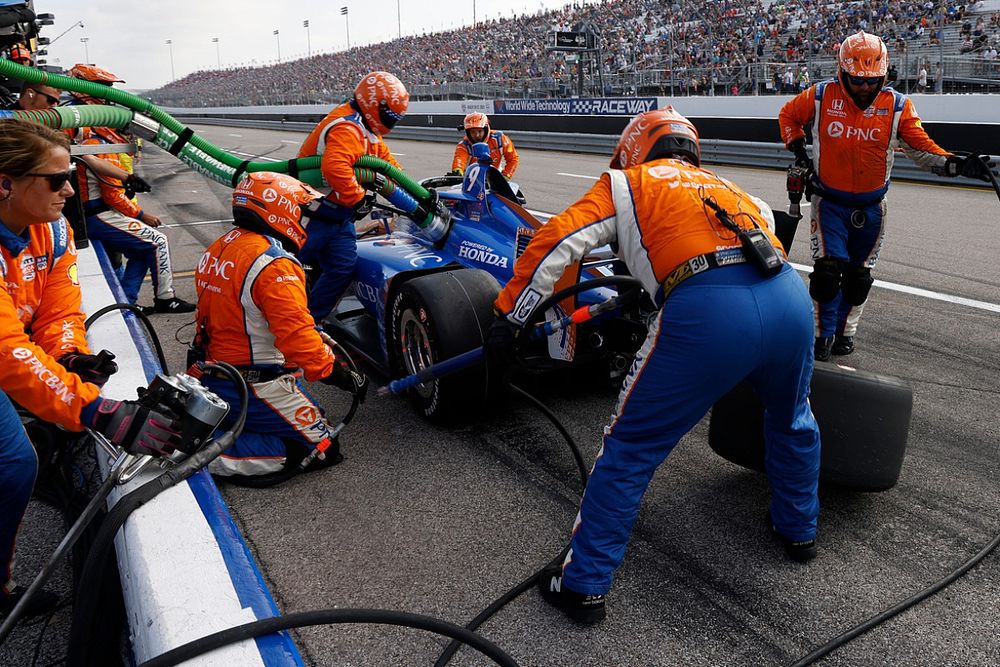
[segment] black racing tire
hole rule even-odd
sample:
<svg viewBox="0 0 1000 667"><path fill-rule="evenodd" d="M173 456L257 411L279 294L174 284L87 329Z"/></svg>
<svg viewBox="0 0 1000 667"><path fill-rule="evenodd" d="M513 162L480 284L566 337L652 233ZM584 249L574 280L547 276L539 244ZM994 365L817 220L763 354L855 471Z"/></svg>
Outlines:
<svg viewBox="0 0 1000 667"><path fill-rule="evenodd" d="M853 370L832 364L816 364L812 380L810 402L821 432L821 481L857 491L884 491L894 486L898 480L903 463L912 411L912 389L904 382L896 378ZM744 381L714 405L710 420L709 445L718 454L730 462L757 471L764 471L763 407L749 383Z"/></svg>
<svg viewBox="0 0 1000 667"><path fill-rule="evenodd" d="M436 363L483 345L487 329L493 320L493 303L501 287L495 278L487 272L472 268L416 277L403 284L393 297L389 311L388 342L395 376L400 377L414 373ZM439 423L451 421L483 410L499 379L490 377L485 362L410 389L407 394L415 408L428 420Z"/></svg>

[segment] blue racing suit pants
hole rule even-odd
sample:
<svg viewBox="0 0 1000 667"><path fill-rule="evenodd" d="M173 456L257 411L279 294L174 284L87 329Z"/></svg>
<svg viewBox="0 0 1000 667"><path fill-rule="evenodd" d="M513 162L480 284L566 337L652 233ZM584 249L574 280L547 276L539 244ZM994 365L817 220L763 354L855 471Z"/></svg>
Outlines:
<svg viewBox="0 0 1000 667"><path fill-rule="evenodd" d="M270 381L248 383L249 404L244 429L234 444L209 465L210 473L221 475L243 475L248 476L274 473L283 469L289 446L301 447L307 451L321 445L325 448L335 437L322 409L305 390L296 374L288 373ZM206 376L201 379L206 386L230 404L231 410L226 419L234 420L238 413L240 398L233 384L227 380Z"/></svg>
<svg viewBox="0 0 1000 667"><path fill-rule="evenodd" d="M673 290L657 317L650 321L648 334L631 367L587 484L563 570L563 582L568 589L585 594L604 594L609 590L614 572L620 564L645 491L655 471L679 441L722 396L747 377L765 406L765 467L772 489L771 514L775 528L789 539L806 540L815 537L819 507L817 492L820 460L820 434L808 401L813 366L812 303L802 280L787 263L776 277L766 278L748 263L710 270L690 278Z"/></svg>
<svg viewBox="0 0 1000 667"><path fill-rule="evenodd" d="M0 588L0 594L7 594L10 589L16 536L30 499L38 467L36 454L30 442L13 405L5 393L0 392Z"/></svg>
<svg viewBox="0 0 1000 667"><path fill-rule="evenodd" d="M357 236L352 215L342 222L313 219L309 222L307 240L298 255L299 261L323 272L313 285L308 296L308 307L316 323L321 324L332 311L354 278L357 255Z"/></svg>
<svg viewBox="0 0 1000 667"><path fill-rule="evenodd" d="M127 260L121 280L123 290L130 303L136 303L146 272L151 274L154 296L159 299L169 299L174 297L172 269L167 238L164 233L137 220L123 215L115 211L107 211L91 215L86 216L88 237L100 241L107 249L120 251Z"/></svg>
<svg viewBox="0 0 1000 667"><path fill-rule="evenodd" d="M885 231L886 200L855 207L816 195L813 199L811 226L811 248L813 260L828 257L840 260L846 272L856 268L874 268L881 250ZM865 304L852 305L843 298L843 291L839 291L832 300L822 304L816 303L817 317L816 337L830 337L837 335L854 336Z"/></svg>

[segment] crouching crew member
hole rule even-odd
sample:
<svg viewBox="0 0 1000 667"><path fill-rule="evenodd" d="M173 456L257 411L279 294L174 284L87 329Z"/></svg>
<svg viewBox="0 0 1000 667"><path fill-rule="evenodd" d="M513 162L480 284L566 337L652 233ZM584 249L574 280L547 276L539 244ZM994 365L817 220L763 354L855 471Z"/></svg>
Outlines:
<svg viewBox="0 0 1000 667"><path fill-rule="evenodd" d="M605 596L623 557L642 497L654 472L678 442L726 391L748 378L765 405L766 466L773 493L769 516L771 527L792 559L806 560L816 555L820 434L807 399L812 375L812 305L803 283L785 259L770 228L773 216L765 203L702 167L697 132L689 121L670 107L640 114L624 130L611 161L611 167L580 200L541 228L515 265L514 276L494 302L500 316L486 335L490 360L509 358L519 330L537 303L552 294L554 284L572 262L582 259L589 250L609 243L660 308L624 382L611 423L607 426L573 529L571 545L562 567L542 572L538 584L543 598L576 620L593 623L605 618ZM759 266L753 253L743 250L743 237L756 238L762 259ZM717 217L714 206L728 213Z"/></svg>
<svg viewBox="0 0 1000 667"><path fill-rule="evenodd" d="M232 481L293 471L316 448L325 453L325 461L315 458L310 469L340 462L339 443L321 409L302 387L301 379L323 382L364 397L368 380L335 355L309 313L303 268L294 255L306 243L305 208L323 195L288 175L257 171L246 176L233 192L232 206L235 228L213 242L199 260L196 272L197 305L196 318L197 329L196 348L208 361L223 361L238 367L248 382L250 402L245 427L235 444L209 467L214 474L232 477ZM239 397L227 379L206 376L203 383L232 404L238 404Z"/></svg>

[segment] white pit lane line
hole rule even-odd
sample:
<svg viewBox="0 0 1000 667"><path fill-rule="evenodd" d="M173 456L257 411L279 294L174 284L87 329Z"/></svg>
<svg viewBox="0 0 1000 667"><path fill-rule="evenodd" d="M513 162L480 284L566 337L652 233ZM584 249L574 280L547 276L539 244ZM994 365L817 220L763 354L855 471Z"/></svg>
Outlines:
<svg viewBox="0 0 1000 667"><path fill-rule="evenodd" d="M561 172L557 172L557 175L569 177L576 178L591 180L598 180L599 176L582 175L578 174L569 173Z"/></svg>
<svg viewBox="0 0 1000 667"><path fill-rule="evenodd" d="M990 312L1000 313L1000 304L991 303L977 300L894 283L875 279L874 286L892 291L904 293L933 300L956 304ZM528 209L528 211L540 221L545 222L555 214ZM794 263L790 263L796 270L809 274L813 267Z"/></svg>

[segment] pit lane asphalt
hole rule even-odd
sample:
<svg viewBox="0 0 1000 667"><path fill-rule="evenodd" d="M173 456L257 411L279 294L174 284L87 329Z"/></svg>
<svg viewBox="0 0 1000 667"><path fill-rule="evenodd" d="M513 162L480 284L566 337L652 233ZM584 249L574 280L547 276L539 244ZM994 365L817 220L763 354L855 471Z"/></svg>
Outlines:
<svg viewBox="0 0 1000 667"><path fill-rule="evenodd" d="M875 275L882 281L993 304L993 311L876 287L866 310L850 366L905 379L914 387L914 413L902 476L897 487L877 495L821 488L820 557L805 566L789 562L767 533L763 519L769 493L764 478L723 461L707 447L707 418L684 438L651 482L625 560L609 597L609 618L597 628L585 629L568 622L529 590L479 630L524 665L780 665L789 663L848 628L946 575L1000 531L998 500L1000 333L1000 203L991 191L896 183L890 189L887 239ZM269 490L221 487L280 607L288 612L331 607L377 607L417 612L462 624L557 553L568 536L581 490L572 458L556 432L534 409L516 398L449 430L425 424L401 399L372 396L343 435L344 464ZM994 554L944 592L846 645L818 665L995 665L1000 663L1000 555ZM204 247L228 227L230 190L193 172L164 151L148 148L139 171L155 188L142 202L167 223L179 295L194 299L191 271ZM432 665L447 640L419 632L375 626L326 626L295 633L308 665ZM524 151L517 175L531 210L556 213L579 197L608 164L604 156ZM589 466L617 394L602 383L569 378L532 385L579 442ZM298 133L197 126L199 135L243 157L290 158L304 136ZM441 174L450 166L451 145L391 140L387 141L408 173L417 178ZM786 208L783 173L720 166L716 170L777 208ZM183 349L172 336L185 317L160 315L154 320L174 371L183 365ZM349 402L335 390L317 384L311 388L333 416L343 414ZM808 228L802 223L790 258L808 266ZM492 664L466 648L450 664Z"/></svg>

